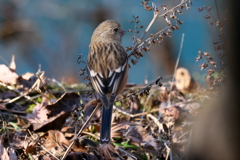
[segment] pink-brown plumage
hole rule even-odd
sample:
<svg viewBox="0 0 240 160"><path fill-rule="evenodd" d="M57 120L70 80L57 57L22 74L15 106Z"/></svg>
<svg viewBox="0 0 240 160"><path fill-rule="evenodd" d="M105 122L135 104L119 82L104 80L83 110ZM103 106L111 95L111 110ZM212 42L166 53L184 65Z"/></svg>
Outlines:
<svg viewBox="0 0 240 160"><path fill-rule="evenodd" d="M93 33L89 47L88 60L88 70L90 79L92 83L93 88L98 94L103 104L102 117L102 123L101 128L100 139L101 143L108 143L111 138L110 134L111 122L111 117L113 104L116 97L124 88L127 82L128 74L128 57L121 43L121 39L124 34L124 32L121 27L119 23L113 20L106 20L97 27Z"/></svg>

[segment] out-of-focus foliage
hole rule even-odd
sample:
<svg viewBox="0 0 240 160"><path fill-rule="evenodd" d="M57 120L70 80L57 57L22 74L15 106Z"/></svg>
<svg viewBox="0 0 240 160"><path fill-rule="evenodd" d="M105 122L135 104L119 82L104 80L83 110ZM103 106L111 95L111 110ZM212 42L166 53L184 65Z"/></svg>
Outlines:
<svg viewBox="0 0 240 160"><path fill-rule="evenodd" d="M81 1L45 0L38 1L22 0L11 1L11 0L0 1L0 61L5 64L9 63L12 55L15 55L17 62L17 72L20 74L27 72L36 72L41 64L41 70L46 71L46 75L68 83L74 83L79 82L79 77L77 76L80 66L76 63L77 55L82 53L86 59L91 35L95 27L104 20L109 19L113 19L121 23L124 30L134 29L134 25L127 22L132 19L132 15L139 15L140 24L144 26L150 22L152 13L145 10L139 1L123 1L119 0L111 1L99 1L95 0L90 2L86 0ZM211 39L205 39L208 33L203 16L199 14L197 8L205 4L201 1L193 1L194 6L190 9L192 14L185 13L181 17L185 24L181 25L181 30L174 32L172 38L168 38L160 45L156 45L149 54L144 55L148 58L140 59L138 67L132 67L130 71L129 82L142 83L146 76L149 80L156 78L159 74L163 76L173 74L174 66L179 49L181 37L181 33L185 33L185 38L183 52L180 61L181 66L188 68L193 61L196 53L199 48L209 50L209 44L211 44ZM158 19L153 26L149 34L166 27L166 23L164 19ZM195 78L203 80L201 73L198 69L198 64L191 64L191 71ZM170 8L180 3L176 0L170 1L164 0L160 2L155 2L158 7L163 4ZM131 46L132 41L131 37L132 33L127 33L123 38L123 46ZM142 73L138 72L140 67Z"/></svg>

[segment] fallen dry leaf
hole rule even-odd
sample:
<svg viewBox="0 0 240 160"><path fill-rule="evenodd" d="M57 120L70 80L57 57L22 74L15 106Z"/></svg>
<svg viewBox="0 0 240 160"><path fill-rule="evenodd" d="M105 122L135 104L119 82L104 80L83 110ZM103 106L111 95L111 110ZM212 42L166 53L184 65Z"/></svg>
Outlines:
<svg viewBox="0 0 240 160"><path fill-rule="evenodd" d="M66 93L60 97L54 104L50 105L43 105L43 101L41 106L35 106L37 107L36 111L34 108L33 114L30 114L27 118L30 122L32 124L30 128L31 129L35 131L40 131L57 130L61 130L62 126L65 122L66 119L71 115L71 111L73 111L73 109L79 105L79 95L75 93Z"/></svg>
<svg viewBox="0 0 240 160"><path fill-rule="evenodd" d="M41 145L56 156L60 156L65 152L67 147L70 145L71 141L66 139L63 133L57 130L50 130L40 137L41 141ZM87 149L83 146L77 142L70 148L75 152L87 153Z"/></svg>
<svg viewBox="0 0 240 160"><path fill-rule="evenodd" d="M50 130L47 132L42 136L40 138L42 142L41 145L44 147L50 152L56 156L58 156L62 155L65 150L66 147L70 145L70 141L65 138L63 134L59 131L55 130Z"/></svg>
<svg viewBox="0 0 240 160"><path fill-rule="evenodd" d="M131 139L132 141L143 145L143 146L145 145L149 146L149 145L156 149L157 147L157 145L155 139L150 135L148 131L141 126L130 126L128 130L126 134L125 133L125 138L127 139Z"/></svg>
<svg viewBox="0 0 240 160"><path fill-rule="evenodd" d="M22 75L17 78L17 88L20 90L27 90L27 91L31 88L38 78L33 74L35 73L26 72L28 73L26 73Z"/></svg>
<svg viewBox="0 0 240 160"><path fill-rule="evenodd" d="M33 110L32 114L27 115L26 119L27 118L31 123L38 123L43 122L48 120L47 115L48 111L45 107L48 105L48 101L45 96L44 98L43 96L41 104L37 104L33 109Z"/></svg>
<svg viewBox="0 0 240 160"><path fill-rule="evenodd" d="M0 81L6 84L16 84L16 80L18 77L17 73L13 71L11 71L11 69L5 65L4 64L0 64Z"/></svg>
<svg viewBox="0 0 240 160"><path fill-rule="evenodd" d="M17 157L14 149L10 147L5 148L4 146L4 142L2 141L4 141L4 137L1 136L0 141L0 160L17 160Z"/></svg>

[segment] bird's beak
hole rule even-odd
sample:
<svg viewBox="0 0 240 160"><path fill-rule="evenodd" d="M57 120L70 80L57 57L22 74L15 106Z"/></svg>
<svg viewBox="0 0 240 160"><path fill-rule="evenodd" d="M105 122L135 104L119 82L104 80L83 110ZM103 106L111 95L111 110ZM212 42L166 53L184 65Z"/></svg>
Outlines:
<svg viewBox="0 0 240 160"><path fill-rule="evenodd" d="M121 36L125 35L125 31L123 30L119 31L119 32Z"/></svg>

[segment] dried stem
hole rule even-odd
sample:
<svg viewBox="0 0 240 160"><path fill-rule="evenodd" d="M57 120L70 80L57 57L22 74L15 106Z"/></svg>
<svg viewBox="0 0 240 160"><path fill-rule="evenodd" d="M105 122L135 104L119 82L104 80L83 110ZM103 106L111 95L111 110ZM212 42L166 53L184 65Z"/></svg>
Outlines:
<svg viewBox="0 0 240 160"><path fill-rule="evenodd" d="M154 10L154 15L151 21L148 26L145 30L143 34L141 35L140 40L142 41L146 35L153 24L158 17L159 12L155 12ZM140 43L138 42L137 42L132 49L129 55L127 56L129 57L134 54L134 53L138 47Z"/></svg>
<svg viewBox="0 0 240 160"><path fill-rule="evenodd" d="M8 65L10 64L1 56L0 55L0 59Z"/></svg>
<svg viewBox="0 0 240 160"><path fill-rule="evenodd" d="M172 83L173 83L174 79L174 76L176 72L179 62L181 56L182 50L184 39L184 34L183 32L182 37L180 47L177 60L175 66L173 75L172 79ZM168 105L171 105L170 97L170 93L168 96ZM172 85L170 87L170 92L172 89Z"/></svg>
<svg viewBox="0 0 240 160"><path fill-rule="evenodd" d="M211 16L215 23L217 22L217 21L212 14L208 9L206 9L207 11Z"/></svg>
<svg viewBox="0 0 240 160"><path fill-rule="evenodd" d="M153 83L151 83L145 87L127 96L123 98L117 100L114 102L117 102L130 97L136 94L140 93L145 90L149 88L151 89L151 88L154 84L162 79L162 77L157 78Z"/></svg>
<svg viewBox="0 0 240 160"><path fill-rule="evenodd" d="M138 45L137 48L141 48L140 47L151 39L153 39L151 37L147 39L143 42ZM154 34L154 37L162 32L168 28L168 26L163 29Z"/></svg>
<svg viewBox="0 0 240 160"><path fill-rule="evenodd" d="M210 61L207 56L203 55L208 62L217 73L223 78L224 78L224 75L223 75L217 70L215 66L210 63Z"/></svg>
<svg viewBox="0 0 240 160"><path fill-rule="evenodd" d="M173 11L184 3L188 1L186 0L182 0L181 3L176 6L172 8L166 12L158 16L158 17L162 17L171 12L173 12Z"/></svg>
<svg viewBox="0 0 240 160"><path fill-rule="evenodd" d="M10 103L14 102L23 97L26 97L28 100L29 98L27 95L34 90L35 90L35 88L39 86L40 81L38 78L36 81L28 91L29 92L27 92L23 94L8 101L4 103L5 105ZM44 73L43 71L39 77L41 78L44 74Z"/></svg>
<svg viewBox="0 0 240 160"><path fill-rule="evenodd" d="M50 95L51 95L56 101L57 99L48 89L45 85L42 80L42 76L39 76L38 72L36 75L40 82L43 86L43 87L49 94ZM51 104L51 101L50 102Z"/></svg>
<svg viewBox="0 0 240 160"><path fill-rule="evenodd" d="M217 0L214 0L216 7L218 17L219 21L220 28L221 27L223 27L220 15L218 7ZM227 48L226 43L225 36L223 31L221 31L221 33L224 45L224 46L227 54Z"/></svg>
<svg viewBox="0 0 240 160"><path fill-rule="evenodd" d="M158 127L159 130L158 131L160 134L162 130L163 133L164 131L163 124L159 122L159 120L151 114L148 114L147 117L151 118Z"/></svg>
<svg viewBox="0 0 240 160"><path fill-rule="evenodd" d="M172 79L172 83L174 80L174 76L176 72L178 66L182 51L184 40L184 38L185 34L183 33L182 35L180 47L177 60L175 66L173 75ZM172 89L172 84L171 87L170 92Z"/></svg>
<svg viewBox="0 0 240 160"><path fill-rule="evenodd" d="M160 110L166 109L171 107L174 105L169 105L165 107L164 107L151 110L152 111L145 112L134 114L127 113L127 112L120 109L118 108L120 107L115 107L114 105L114 110L115 110L123 114L131 117L132 118L144 115L147 115L154 112L158 112ZM184 103L182 102L173 104L176 106L180 106L178 105L183 104L192 103L192 101L188 101L190 102L185 102Z"/></svg>
<svg viewBox="0 0 240 160"><path fill-rule="evenodd" d="M133 155L123 149L119 147L116 147L116 149L126 154L132 158L132 159L137 160L137 158Z"/></svg>
<svg viewBox="0 0 240 160"><path fill-rule="evenodd" d="M90 121L91 119L95 114L95 113L102 104L100 103L98 103L98 104L93 111L87 120L77 134L70 145L69 146L68 148L61 159L62 160L64 160L69 152L71 148L75 143L79 136L85 128Z"/></svg>
<svg viewBox="0 0 240 160"><path fill-rule="evenodd" d="M167 16L165 15L173 11L184 3L188 1L186 0L183 1L179 4L176 6L172 8L166 12L162 14L157 16L157 18ZM137 51L135 50L139 48L140 48L140 47L151 39L153 39L151 37L147 39L143 42L141 42L138 46L137 44L137 48L134 50L131 51ZM154 34L154 36L155 36L159 34L168 28L170 27L168 26L163 29ZM134 52L133 53L131 52L130 55L132 53L133 55ZM140 39L142 40L141 37Z"/></svg>

